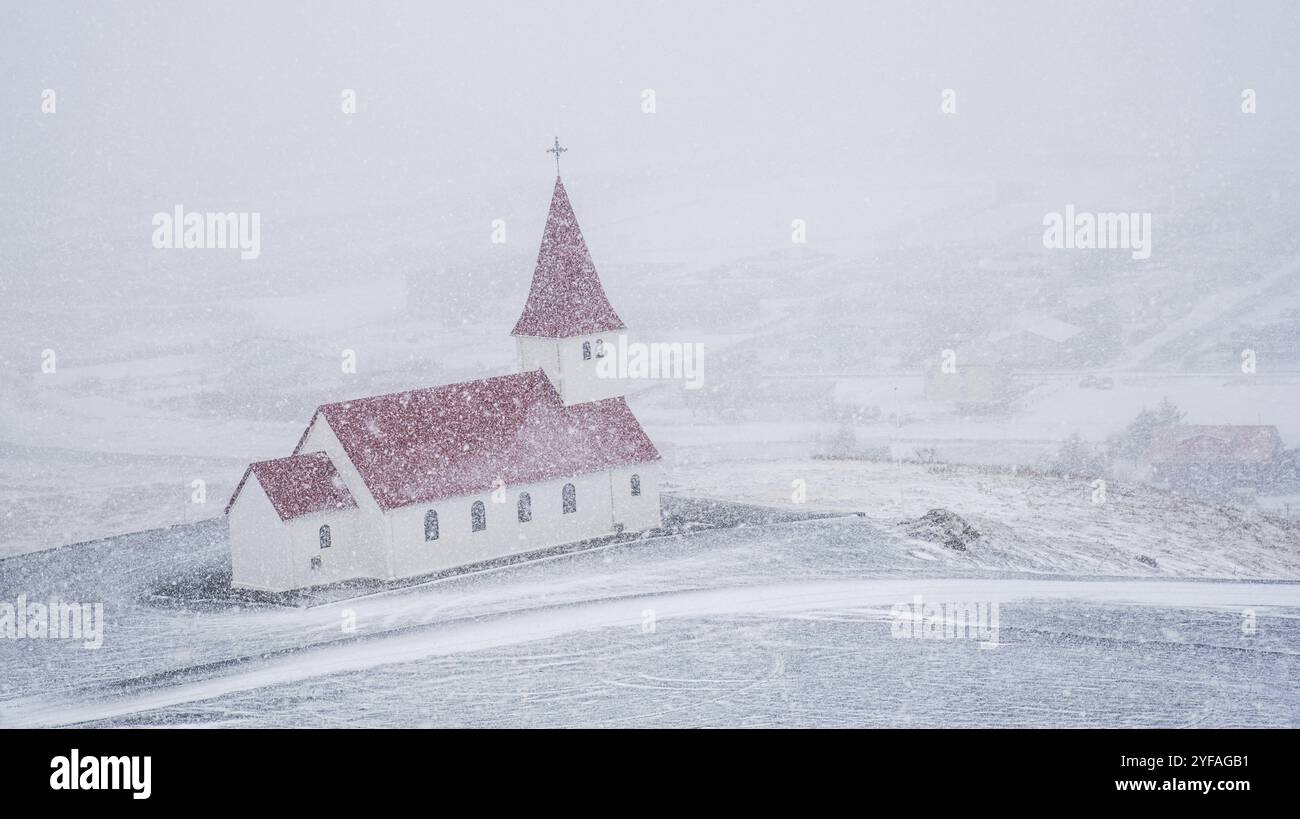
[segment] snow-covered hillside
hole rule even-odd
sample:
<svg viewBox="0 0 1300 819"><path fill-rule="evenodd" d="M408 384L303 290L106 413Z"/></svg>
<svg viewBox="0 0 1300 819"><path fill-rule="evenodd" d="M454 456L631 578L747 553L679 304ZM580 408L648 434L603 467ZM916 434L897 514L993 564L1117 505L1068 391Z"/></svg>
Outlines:
<svg viewBox="0 0 1300 819"><path fill-rule="evenodd" d="M477 726L776 725L1296 725L1296 659L1300 649L1300 584L1136 578L1105 579L991 570L959 552L900 537L896 529L856 515L782 522L743 510L724 516L731 528L706 529L718 516L692 504L700 531L636 540L391 590L359 589L360 596L307 607L251 604L223 595L166 600L157 594L188 578L195 589L229 574L223 525L207 522L0 560L0 599L60 597L104 602L107 624L103 647L90 651L69 640L0 641L0 726L88 724L100 725ZM996 648L982 648L974 639L898 639L895 606L912 604L918 595L928 602L999 604Z"/></svg>
<svg viewBox="0 0 1300 819"><path fill-rule="evenodd" d="M944 550L946 559L962 567L1111 575L1300 579L1300 522L1190 499L1141 485L1107 484L1103 493L1093 479L1036 474L1025 470L847 460L794 460L680 465L671 475L672 488L685 493L787 508L862 513L883 527L895 529L935 508L953 511L981 533L981 539L966 552ZM796 481L804 483L804 500L795 503ZM934 556L934 548L923 548L918 554Z"/></svg>

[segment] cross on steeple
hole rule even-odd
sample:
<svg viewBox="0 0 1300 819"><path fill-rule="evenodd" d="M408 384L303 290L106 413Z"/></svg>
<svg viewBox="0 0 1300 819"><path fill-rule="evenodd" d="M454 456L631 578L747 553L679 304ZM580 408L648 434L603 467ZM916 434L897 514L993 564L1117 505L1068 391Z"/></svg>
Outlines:
<svg viewBox="0 0 1300 819"><path fill-rule="evenodd" d="M568 149L560 146L557 135L554 142L554 147L547 149L546 153L553 153L555 157L557 169L557 178L560 173L560 154L567 151Z"/></svg>

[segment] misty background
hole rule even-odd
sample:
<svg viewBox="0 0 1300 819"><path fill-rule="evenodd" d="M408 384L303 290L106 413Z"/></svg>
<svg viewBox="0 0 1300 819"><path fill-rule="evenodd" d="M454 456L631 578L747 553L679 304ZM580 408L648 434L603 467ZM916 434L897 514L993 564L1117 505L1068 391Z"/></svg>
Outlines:
<svg viewBox="0 0 1300 819"><path fill-rule="evenodd" d="M1297 135L1300 131L1300 8L1290 3L702 3L5 4L0 11L0 554L218 515L248 461L288 454L315 406L332 400L499 374L514 366L510 329L524 302L553 181L552 139L567 146L561 173L611 301L638 338L706 343L705 390L690 395L673 383L649 385L632 402L670 464L814 454L1081 469L1128 479L1150 479L1114 438L1168 399L1166 422L1276 426L1284 450L1300 445ZM244 262L234 250L155 250L151 218L174 208L261 213L261 258ZM1084 210L1152 213L1152 253L1044 249L1042 217L1069 204ZM995 391L963 401L934 392L931 372L944 349L988 369ZM1300 493L1283 480L1246 499L1286 511ZM1243 380L1239 355L1259 350L1258 372ZM341 350L356 351L357 373L340 371ZM1242 113L1243 89L1257 93L1257 114ZM956 114L940 113L943 90L955 91ZM356 91L356 114L341 111L343 89ZM794 219L807 224L807 243L791 242ZM193 503L193 480L206 483L207 503ZM44 90L57 93L56 113L42 112ZM42 372L43 351L57 353L57 371ZM507 242L490 241L496 219L505 221Z"/></svg>

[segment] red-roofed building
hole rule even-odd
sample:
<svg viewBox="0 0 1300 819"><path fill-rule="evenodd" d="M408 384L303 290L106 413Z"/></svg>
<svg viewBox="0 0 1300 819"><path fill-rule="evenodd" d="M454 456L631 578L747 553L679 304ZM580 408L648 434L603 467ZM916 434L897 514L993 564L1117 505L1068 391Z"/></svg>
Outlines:
<svg viewBox="0 0 1300 819"><path fill-rule="evenodd" d="M1158 485L1191 492L1221 492L1239 488L1266 488L1278 479L1283 468L1280 456L1284 450L1277 426L1267 425L1171 425L1154 430L1148 457L1151 465L1153 481Z"/></svg>
<svg viewBox="0 0 1300 819"><path fill-rule="evenodd" d="M281 520L288 521L310 514L357 507L354 499L325 452L313 452L250 464L240 484L240 488L251 477L255 478ZM237 488L236 497L241 489Z"/></svg>
<svg viewBox="0 0 1300 819"><path fill-rule="evenodd" d="M232 582L236 587L280 591L356 578L397 579L630 530L641 531L660 526L659 454L622 397L622 381L599 377L594 364L624 325L607 300L561 180L557 179L528 300L515 327L521 371L515 374L322 405L314 414L291 456L250 465L227 508L232 544Z"/></svg>

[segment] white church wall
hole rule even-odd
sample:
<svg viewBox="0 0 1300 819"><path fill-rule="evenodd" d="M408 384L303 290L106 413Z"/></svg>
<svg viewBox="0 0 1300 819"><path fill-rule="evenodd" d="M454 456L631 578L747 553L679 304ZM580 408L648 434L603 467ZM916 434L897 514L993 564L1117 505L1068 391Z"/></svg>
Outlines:
<svg viewBox="0 0 1300 819"><path fill-rule="evenodd" d="M383 511L374 499L324 415L318 415L313 423L300 451L304 453L323 451L329 455L338 473L352 495L360 512L356 539L370 557L372 562L367 569L367 576L382 577L392 577L392 567L387 563L389 536L387 524Z"/></svg>
<svg viewBox="0 0 1300 819"><path fill-rule="evenodd" d="M461 565L611 534L614 528L609 472L603 471L565 479L559 479L523 486L506 486L503 502L494 502L491 492L442 500L426 505L415 505L391 511L387 515L393 535L392 563L397 577L423 574ZM438 512L439 538L433 541L424 541L424 517L429 508ZM487 517L486 531L472 532L471 509L475 501L483 502ZM563 514L562 490L565 483L573 483L576 491L577 512ZM518 522L518 504L520 492L528 492L531 498L532 520L525 523Z"/></svg>
<svg viewBox="0 0 1300 819"><path fill-rule="evenodd" d="M259 482L255 474L250 474L228 515L232 570L232 586L239 588L275 591L291 588L288 561L290 549L290 534Z"/></svg>
<svg viewBox="0 0 1300 819"><path fill-rule="evenodd" d="M381 551L364 545L357 534L362 530L359 512L354 508L326 511L283 522L254 474L250 476L229 515L233 587L266 591L282 591L357 577L384 577ZM330 548L320 549L320 526L330 525ZM313 557L320 557L319 566L313 567Z"/></svg>
<svg viewBox="0 0 1300 819"><path fill-rule="evenodd" d="M606 333L562 339L550 339L527 337L517 337L521 371L543 369L557 389L566 405L596 401L625 394L627 384L621 379L600 377L596 374L598 342L603 342L608 355L615 355L618 335L624 331ZM590 344L591 359L583 359L583 344Z"/></svg>
<svg viewBox="0 0 1300 819"><path fill-rule="evenodd" d="M658 461L620 467L610 470L611 492L615 522L623 525L625 531L643 531L660 527L662 523L660 503L660 488L661 466ZM640 478L640 496L633 495L631 479L634 474Z"/></svg>
<svg viewBox="0 0 1300 819"><path fill-rule="evenodd" d="M331 583L346 579L366 577L385 578L385 569L380 555L363 541L361 535L365 529L361 513L355 507L306 515L285 523L290 535L286 547L291 584L285 588L293 588ZM321 549L321 526L329 525L329 547Z"/></svg>
<svg viewBox="0 0 1300 819"><path fill-rule="evenodd" d="M557 390L561 390L561 373L556 340L519 336L516 339L520 372L528 372L543 369Z"/></svg>
<svg viewBox="0 0 1300 819"><path fill-rule="evenodd" d="M618 335L623 331L564 339L559 345L560 364L565 374L567 391L564 399L566 404L575 404L601 400L625 394L627 385L622 379L601 377L597 375L598 351L603 347L606 355L616 355ZM591 345L591 359L583 359L583 343Z"/></svg>

